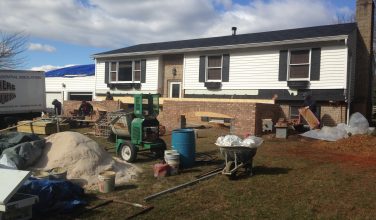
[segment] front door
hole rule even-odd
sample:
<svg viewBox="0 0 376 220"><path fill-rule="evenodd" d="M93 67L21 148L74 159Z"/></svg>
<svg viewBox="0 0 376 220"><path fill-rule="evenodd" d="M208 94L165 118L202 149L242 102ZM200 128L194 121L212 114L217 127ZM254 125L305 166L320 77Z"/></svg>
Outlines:
<svg viewBox="0 0 376 220"><path fill-rule="evenodd" d="M172 98L181 98L181 82L170 82L169 87L169 97Z"/></svg>

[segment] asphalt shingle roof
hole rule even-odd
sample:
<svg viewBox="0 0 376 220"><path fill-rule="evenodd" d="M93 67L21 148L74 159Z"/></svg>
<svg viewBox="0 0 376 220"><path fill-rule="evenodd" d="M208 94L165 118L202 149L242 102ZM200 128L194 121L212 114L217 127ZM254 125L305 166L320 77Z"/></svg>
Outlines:
<svg viewBox="0 0 376 220"><path fill-rule="evenodd" d="M340 24L330 25L311 27L292 29L256 33L233 35L217 37L205 38L186 40L163 42L155 43L141 44L105 52L96 54L94 56L106 55L124 53L128 53L152 51L192 48L207 47L217 46L234 45L242 44L259 43L279 41L299 39L310 38L333 36L344 35L348 35L353 32L356 27L356 23L346 23L344 24Z"/></svg>

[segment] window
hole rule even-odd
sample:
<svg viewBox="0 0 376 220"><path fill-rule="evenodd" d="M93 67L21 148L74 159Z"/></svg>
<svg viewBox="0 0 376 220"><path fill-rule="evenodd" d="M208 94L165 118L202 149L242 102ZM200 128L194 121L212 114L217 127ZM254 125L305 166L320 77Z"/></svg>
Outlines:
<svg viewBox="0 0 376 220"><path fill-rule="evenodd" d="M214 56L207 56L207 66L206 77L207 81L221 81L222 77L222 56L220 55L216 55Z"/></svg>
<svg viewBox="0 0 376 220"><path fill-rule="evenodd" d="M110 76L111 82L139 82L141 78L141 62L142 61L139 60L135 61L127 61L111 62L110 69Z"/></svg>
<svg viewBox="0 0 376 220"><path fill-rule="evenodd" d="M289 62L289 79L295 80L296 79L307 79L309 78L310 68L310 50L293 50L295 51L290 51Z"/></svg>
<svg viewBox="0 0 376 220"><path fill-rule="evenodd" d="M301 106L290 106L290 112L289 110L290 115L289 115L290 117L288 118L293 119L299 119L299 114L300 116L299 109Z"/></svg>

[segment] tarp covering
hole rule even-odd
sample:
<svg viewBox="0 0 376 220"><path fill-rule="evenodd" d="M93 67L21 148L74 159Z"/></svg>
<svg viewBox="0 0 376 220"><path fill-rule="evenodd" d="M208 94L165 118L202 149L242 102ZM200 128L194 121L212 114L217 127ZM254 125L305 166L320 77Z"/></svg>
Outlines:
<svg viewBox="0 0 376 220"><path fill-rule="evenodd" d="M39 202L33 206L33 213L37 216L52 216L57 214L70 213L87 204L82 198L84 194L84 190L79 186L68 181L62 180L54 180L29 178L23 185L19 190L18 193L23 193L28 194L35 195L39 197Z"/></svg>
<svg viewBox="0 0 376 220"><path fill-rule="evenodd" d="M70 77L89 76L94 76L95 74L95 65L93 64L89 64L87 65L79 65L62 68L49 71L45 73L45 76L48 77Z"/></svg>
<svg viewBox="0 0 376 220"><path fill-rule="evenodd" d="M19 132L8 132L10 133L0 134L0 167L5 168L22 169L26 168L31 165L38 160L42 153L42 151L45 145L45 140L38 137L38 135Z"/></svg>

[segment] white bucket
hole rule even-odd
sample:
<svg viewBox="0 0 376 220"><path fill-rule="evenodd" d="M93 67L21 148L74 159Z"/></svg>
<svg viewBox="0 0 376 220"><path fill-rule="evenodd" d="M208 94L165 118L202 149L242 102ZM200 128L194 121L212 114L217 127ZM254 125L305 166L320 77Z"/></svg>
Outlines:
<svg viewBox="0 0 376 220"><path fill-rule="evenodd" d="M167 164L171 167L170 171L170 175L175 175L179 173L180 159L180 155L177 150L165 150L165 154L164 158Z"/></svg>
<svg viewBox="0 0 376 220"><path fill-rule="evenodd" d="M106 193L108 193L114 191L115 185L115 179L116 173L113 171L102 171L104 172L100 172L98 176L98 186L99 192Z"/></svg>

